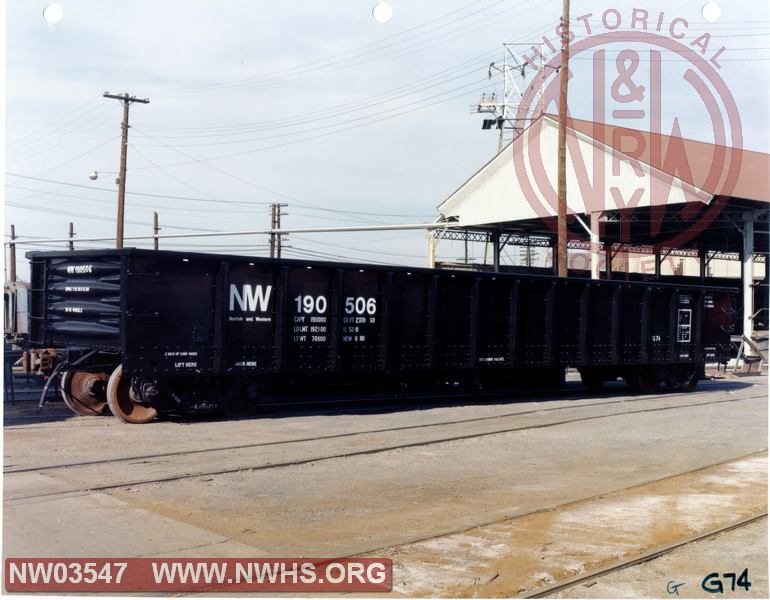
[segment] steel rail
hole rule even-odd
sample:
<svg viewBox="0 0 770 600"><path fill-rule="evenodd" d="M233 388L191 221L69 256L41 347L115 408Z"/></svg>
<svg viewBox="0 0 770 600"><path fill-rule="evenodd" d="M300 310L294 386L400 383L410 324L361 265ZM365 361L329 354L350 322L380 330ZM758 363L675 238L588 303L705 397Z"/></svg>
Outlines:
<svg viewBox="0 0 770 600"><path fill-rule="evenodd" d="M572 406L564 406L507 412L501 414L453 420L339 433L329 435L226 446L208 448L109 458L104 459L9 469L3 470L4 474L22 473L65 469L103 464L201 454L301 443L339 439L358 436L437 427L459 425L535 414L621 404L632 402L653 401L659 399L668 399L692 396L691 391L679 394L657 395L583 404ZM659 410L690 407L760 398L765 396L743 396L743 397L677 405L644 410ZM587 417L591 419L632 413L628 411ZM502 433L538 427L537 425L518 428L501 430Z"/></svg>
<svg viewBox="0 0 770 600"><path fill-rule="evenodd" d="M508 515L498 518L480 522L459 528L451 529L425 536L413 538L403 542L363 550L347 555L341 558L352 558L370 555L390 549L423 542L470 531L474 529L498 524L515 519L551 512L574 506L597 499L603 499L610 495L619 494L649 485L677 478L720 466L739 460L747 459L767 452L767 448L742 455L668 475L643 481L613 490L601 492L558 504L546 506L528 511Z"/></svg>
<svg viewBox="0 0 770 600"><path fill-rule="evenodd" d="M291 410L299 407L308 407L322 409L312 411L313 415L362 414L381 411L386 407L379 404L387 402L387 408L404 409L438 405L449 407L468 402L506 398L505 404L514 404L532 401L554 401L588 399L587 392L579 383L577 387L568 383L567 388L519 388L500 390L470 391L408 395L398 394L375 396L368 395L340 396L327 399L320 397L302 401L285 401L259 402L254 408L260 411L267 408L276 410L259 412L231 420L247 420L280 415L304 415L309 414ZM58 422L50 422L52 416L37 415L4 416L4 426L18 430L60 428L68 425ZM713 389L701 386L697 392L660 391L652 394L631 393L622 399L611 402L602 402L591 404L596 405L651 399L658 397L674 398L682 396L692 396L729 391L735 384L728 383L724 389ZM82 422L78 426L110 426L114 421L107 419ZM626 388L606 387L594 396L607 397ZM184 422L197 422L197 415L184 415ZM738 388L750 388L757 384L738 382ZM78 416L68 412L53 417L74 418ZM323 409L324 405L344 405L337 409ZM265 396L273 399L288 397L277 394ZM569 407L557 407L553 409L537 409L547 411ZM528 394L526 398L518 398L521 393ZM47 421L39 424L33 421Z"/></svg>
<svg viewBox="0 0 770 600"><path fill-rule="evenodd" d="M341 453L316 456L294 460L213 470L191 473L183 473L161 477L82 487L74 489L56 491L4 498L6 502L75 495L85 493L170 482L209 476L232 474L248 471L252 472L288 468L332 460L379 454L390 451L427 446L528 430L543 429L562 425L599 419L654 412L741 401L767 397L763 395L758 396L665 407L636 410L584 417L528 426L508 428L477 433L472 433L365 449ZM8 476L13 473L3 473Z"/></svg>
<svg viewBox="0 0 770 600"><path fill-rule="evenodd" d="M704 540L729 531L743 527L767 517L769 512L765 511L734 522L727 525L712 529L654 549L634 558L567 579L544 588L537 589L534 593L516 596L522 598L542 598L575 586L585 581L602 577L610 574L660 557L686 545Z"/></svg>

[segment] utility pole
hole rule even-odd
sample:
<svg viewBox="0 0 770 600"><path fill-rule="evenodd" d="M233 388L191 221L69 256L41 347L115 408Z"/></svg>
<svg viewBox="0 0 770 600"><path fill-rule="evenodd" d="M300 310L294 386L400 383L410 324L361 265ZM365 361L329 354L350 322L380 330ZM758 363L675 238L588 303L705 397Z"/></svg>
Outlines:
<svg viewBox="0 0 770 600"><path fill-rule="evenodd" d="M9 280L14 283L17 279L16 274L16 244L13 242L16 240L15 227L12 223L10 226L10 239L11 241L9 245Z"/></svg>
<svg viewBox="0 0 770 600"><path fill-rule="evenodd" d="M277 205L275 203L271 205L271 230L277 229L276 228ZM271 233L270 236L270 258L275 258L275 234Z"/></svg>
<svg viewBox="0 0 770 600"><path fill-rule="evenodd" d="M155 210L153 213L153 249L158 251L159 245L158 234L160 230L159 225L158 214Z"/></svg>
<svg viewBox="0 0 770 600"><path fill-rule="evenodd" d="M119 100L123 103L122 139L121 142L121 153L118 186L118 202L117 223L116 248L123 248L124 211L125 201L127 144L129 124L129 106L134 102L145 104L149 104L149 99L139 99L126 93L119 95L105 92L102 97Z"/></svg>
<svg viewBox="0 0 770 600"><path fill-rule="evenodd" d="M567 200L566 177L566 138L568 83L569 43L569 0L563 0L563 13L561 21L562 28L560 78L559 115L558 144L558 218L557 231L558 235L557 248L558 269L557 273L559 277L567 277L568 273L567 246Z"/></svg>
<svg viewBox="0 0 770 600"><path fill-rule="evenodd" d="M271 206L271 230L280 230L281 224L281 219L282 213L281 208L287 206L287 204L281 203L273 203ZM282 238L282 233L270 233L270 258L281 258Z"/></svg>
<svg viewBox="0 0 770 600"><path fill-rule="evenodd" d="M68 248L70 251L74 250L74 240L73 242L74 234L74 225L71 221L68 225L68 237L70 240L68 243Z"/></svg>

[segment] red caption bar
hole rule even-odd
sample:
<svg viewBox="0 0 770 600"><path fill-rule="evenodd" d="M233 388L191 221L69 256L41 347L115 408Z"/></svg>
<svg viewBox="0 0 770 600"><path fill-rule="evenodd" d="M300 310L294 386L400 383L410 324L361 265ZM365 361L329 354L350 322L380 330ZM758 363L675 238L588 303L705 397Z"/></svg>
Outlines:
<svg viewBox="0 0 770 600"><path fill-rule="evenodd" d="M392 560L384 558L338 559L298 558L255 559L173 558L84 558L74 559L52 558L10 558L5 560L5 591L10 592L184 592L240 591L257 592L388 592L392 586Z"/></svg>

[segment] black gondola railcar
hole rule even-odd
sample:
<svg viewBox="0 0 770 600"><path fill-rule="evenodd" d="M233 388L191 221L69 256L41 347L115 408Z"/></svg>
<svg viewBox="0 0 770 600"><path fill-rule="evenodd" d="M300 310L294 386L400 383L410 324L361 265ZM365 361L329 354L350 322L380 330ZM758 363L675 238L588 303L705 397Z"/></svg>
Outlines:
<svg viewBox="0 0 770 600"><path fill-rule="evenodd" d="M732 324L733 291L721 288L548 277L507 273L483 273L132 249L91 251L31 252L29 347L58 357L62 397L80 415L110 411L125 422L147 422L160 411L214 411L252 395L265 384L297 385L325 381L390 381L528 375L543 378L576 366L588 388L599 388L605 381L621 377L641 391L652 392L662 382L682 390L694 387L706 361L721 361L727 352Z"/></svg>

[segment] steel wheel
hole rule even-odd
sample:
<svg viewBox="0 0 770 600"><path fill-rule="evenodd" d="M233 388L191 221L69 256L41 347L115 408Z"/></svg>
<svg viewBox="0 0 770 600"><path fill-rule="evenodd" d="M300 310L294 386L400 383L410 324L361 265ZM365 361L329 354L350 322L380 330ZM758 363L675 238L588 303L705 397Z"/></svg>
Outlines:
<svg viewBox="0 0 770 600"><path fill-rule="evenodd" d="M123 377L122 365L119 365L111 375L107 387L107 402L112 413L122 422L136 424L146 423L154 419L157 415L157 410L146 404L137 401L131 389L130 378Z"/></svg>
<svg viewBox="0 0 770 600"><path fill-rule="evenodd" d="M579 371L583 385L590 391L595 392L600 391L603 387L606 380L604 373L597 369L585 369Z"/></svg>
<svg viewBox="0 0 770 600"><path fill-rule="evenodd" d="M697 385L699 381L698 365L678 365L670 368L666 380L666 386L672 390L691 392Z"/></svg>
<svg viewBox="0 0 770 600"><path fill-rule="evenodd" d="M60 387L60 394L66 406L76 414L84 416L103 415L107 408L106 389L107 382L109 377L107 373L93 373L81 371L68 371L62 376Z"/></svg>
<svg viewBox="0 0 770 600"><path fill-rule="evenodd" d="M659 387L661 379L659 369L649 366L637 367L633 376L633 387L641 393L646 394L654 393Z"/></svg>

